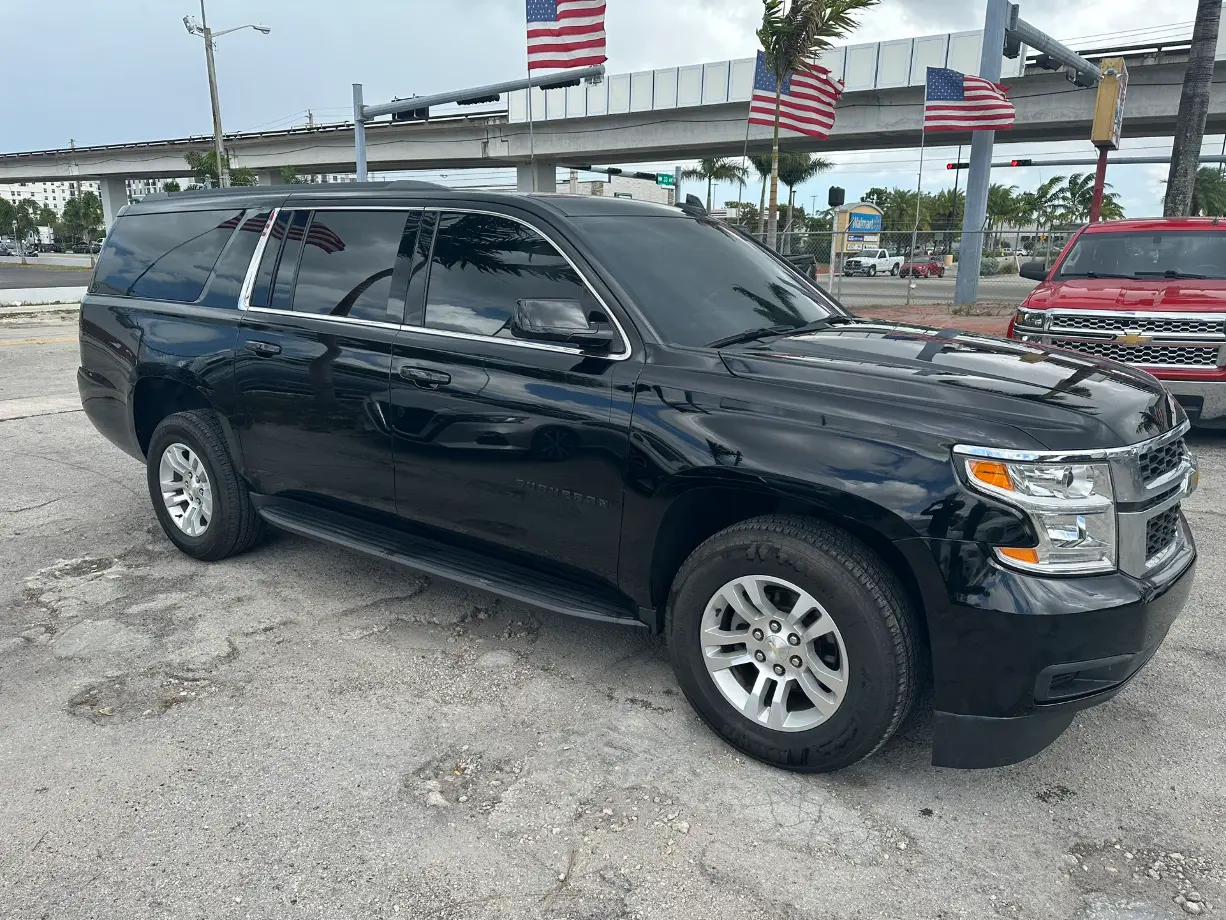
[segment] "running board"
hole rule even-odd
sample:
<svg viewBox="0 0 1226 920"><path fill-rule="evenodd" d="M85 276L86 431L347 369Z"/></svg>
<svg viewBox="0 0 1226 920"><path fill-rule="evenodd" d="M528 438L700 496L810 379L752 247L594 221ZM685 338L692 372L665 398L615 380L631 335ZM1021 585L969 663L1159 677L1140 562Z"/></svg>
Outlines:
<svg viewBox="0 0 1226 920"><path fill-rule="evenodd" d="M333 544L396 563L423 573L476 588L512 600L562 614L592 620L644 627L630 601L597 592L563 577L375 523L357 519L345 514L293 500L273 499L259 503L258 512L264 520L278 528L309 538Z"/></svg>

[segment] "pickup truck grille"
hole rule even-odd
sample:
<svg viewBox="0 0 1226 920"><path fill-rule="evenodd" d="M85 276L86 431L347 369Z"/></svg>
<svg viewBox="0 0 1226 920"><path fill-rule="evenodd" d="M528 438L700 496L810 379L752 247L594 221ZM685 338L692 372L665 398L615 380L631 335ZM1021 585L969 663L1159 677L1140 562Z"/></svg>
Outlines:
<svg viewBox="0 0 1226 920"><path fill-rule="evenodd" d="M1168 547L1174 542L1177 536L1180 511L1180 505L1174 506L1148 520L1146 527L1146 560L1151 559Z"/></svg>
<svg viewBox="0 0 1226 920"><path fill-rule="evenodd" d="M1148 485L1175 469L1179 466L1186 452L1185 443L1182 438L1148 451L1139 456L1139 468L1142 481Z"/></svg>
<svg viewBox="0 0 1226 920"><path fill-rule="evenodd" d="M1144 316L1123 315L1106 313L1101 315L1087 314L1052 313L1049 328L1054 331L1079 331L1118 334L1133 330L1145 335L1175 335L1221 340L1226 340L1226 317L1219 318Z"/></svg>
<svg viewBox="0 0 1226 920"><path fill-rule="evenodd" d="M1130 345L1107 341L1072 340L1053 337L1051 341L1052 346L1076 351L1094 356L1131 364L1150 366L1216 368L1219 363L1220 345Z"/></svg>

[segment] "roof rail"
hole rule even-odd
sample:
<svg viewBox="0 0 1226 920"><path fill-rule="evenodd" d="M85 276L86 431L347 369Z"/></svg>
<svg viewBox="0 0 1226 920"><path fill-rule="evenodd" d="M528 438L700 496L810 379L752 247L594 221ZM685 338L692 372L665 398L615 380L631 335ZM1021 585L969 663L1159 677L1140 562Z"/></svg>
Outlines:
<svg viewBox="0 0 1226 920"><path fill-rule="evenodd" d="M201 188L171 192L159 191L143 195L141 200L157 200L172 195L259 195L282 194L307 190L314 191L326 190L331 191L351 189L388 189L423 190L446 189L446 187L435 183L418 180L391 180L361 183L355 182L285 184L261 186L232 186L225 188Z"/></svg>

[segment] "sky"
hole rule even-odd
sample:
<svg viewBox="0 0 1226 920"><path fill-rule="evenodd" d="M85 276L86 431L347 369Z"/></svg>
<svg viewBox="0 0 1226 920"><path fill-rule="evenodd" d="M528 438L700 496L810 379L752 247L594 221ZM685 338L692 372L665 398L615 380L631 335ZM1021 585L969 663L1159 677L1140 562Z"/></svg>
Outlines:
<svg viewBox="0 0 1226 920"><path fill-rule="evenodd" d="M352 0L347 4L309 0L206 0L210 25L215 31L254 22L272 27L268 36L247 29L218 39L216 58L224 128L230 132L306 124L308 108L318 121L341 121L351 115L351 83L363 82L368 102L514 79L525 72L524 0ZM183 28L183 15L200 16L199 0L41 0L0 0L0 85L10 89L0 95L0 152L126 142L212 133L202 42ZM607 28L610 73L750 56L756 52L761 0L609 0ZM1196 0L1021 0L1023 19L1063 40L1102 38L1105 44L1190 34ZM982 28L984 0L880 0L849 39L854 43ZM831 155L837 167L800 189L797 200L807 205L833 184L844 186L852 200L873 186L915 187L918 165L917 149ZM1165 167L1118 166L1108 175L1130 215L1160 214ZM1094 154L1090 143L1011 145L1000 150L1009 157ZM925 191L953 184L945 163L956 158L955 150L928 148L923 179ZM1014 168L992 180L1030 189L1057 171ZM1169 152L1169 140L1131 139L1123 146L1144 156ZM736 197L736 186L717 189L717 202ZM471 177L496 181L509 173L486 172ZM1206 138L1206 150L1219 151L1223 139ZM637 164L671 170L672 163ZM697 182L687 192L706 195Z"/></svg>

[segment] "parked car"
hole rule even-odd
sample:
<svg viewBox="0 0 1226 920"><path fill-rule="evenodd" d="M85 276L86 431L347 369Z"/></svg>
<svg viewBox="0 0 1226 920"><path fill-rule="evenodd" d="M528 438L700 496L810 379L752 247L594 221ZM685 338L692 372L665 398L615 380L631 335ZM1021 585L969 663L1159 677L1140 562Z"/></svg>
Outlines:
<svg viewBox="0 0 1226 920"><path fill-rule="evenodd" d="M97 242L89 243L82 241L72 245L71 252L75 254L81 254L98 253L100 250L100 246Z"/></svg>
<svg viewBox="0 0 1226 920"><path fill-rule="evenodd" d="M927 278L932 277L943 278L946 268L944 262L938 257L933 256L925 259L918 259L905 262L900 269L900 277L906 277Z"/></svg>
<svg viewBox="0 0 1226 920"><path fill-rule="evenodd" d="M1074 234L1050 268L1043 262L1023 263L1020 276L1041 282L1024 300L1009 325L1009 337L1054 346L1133 365L1159 378L1181 404L1195 425L1226 428L1226 227L1213 218L1167 218L1093 223Z"/></svg>
<svg viewBox="0 0 1226 920"><path fill-rule="evenodd" d="M14 247L7 243L0 242L0 256L11 256L16 255Z"/></svg>
<svg viewBox="0 0 1226 920"><path fill-rule="evenodd" d="M596 197L520 196L397 182L216 190L145 199L123 210L111 230L81 309L79 389L86 415L103 435L146 465L150 501L167 538L190 557L216 561L250 549L269 525L561 614L664 632L678 684L704 721L745 755L800 772L840 769L880 749L903 722L926 673L934 675L934 763L977 768L1017 762L1050 744L1081 710L1114 696L1155 652L1190 593L1196 548L1180 507L1197 482L1184 412L1151 376L1090 357L982 336L854 317L777 255L699 210Z"/></svg>
<svg viewBox="0 0 1226 920"><path fill-rule="evenodd" d="M903 256L891 255L884 248L875 250L866 250L845 260L843 271L844 275L859 275L874 276L880 273L887 273L891 275L897 275L903 260Z"/></svg>

